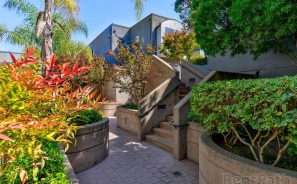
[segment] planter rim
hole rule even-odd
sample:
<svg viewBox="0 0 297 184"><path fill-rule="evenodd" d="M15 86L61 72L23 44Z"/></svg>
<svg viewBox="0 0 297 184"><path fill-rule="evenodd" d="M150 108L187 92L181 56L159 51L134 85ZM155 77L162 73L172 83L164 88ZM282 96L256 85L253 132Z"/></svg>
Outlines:
<svg viewBox="0 0 297 184"><path fill-rule="evenodd" d="M139 110L127 108L125 107L120 106L116 108L121 109L122 109L133 112L137 112L138 114Z"/></svg>
<svg viewBox="0 0 297 184"><path fill-rule="evenodd" d="M268 170L268 171L288 176L295 178L297 178L297 172L295 171L290 170L282 168L272 166L267 164L263 164L238 155L230 152L222 148L214 142L210 134L209 133L205 133L201 136L200 140L202 143L214 151L218 154L220 154L227 158L231 160L235 160L239 162L243 162L243 163L252 167L253 167L264 170Z"/></svg>
<svg viewBox="0 0 297 184"><path fill-rule="evenodd" d="M101 124L107 123L109 120L108 118L103 118L103 119L97 122L92 123L85 125L81 126L77 126L80 128L78 129L83 129L88 128L95 127Z"/></svg>
<svg viewBox="0 0 297 184"><path fill-rule="evenodd" d="M123 104L116 102L112 102L109 101L105 102L100 102L97 104L102 105L121 105Z"/></svg>

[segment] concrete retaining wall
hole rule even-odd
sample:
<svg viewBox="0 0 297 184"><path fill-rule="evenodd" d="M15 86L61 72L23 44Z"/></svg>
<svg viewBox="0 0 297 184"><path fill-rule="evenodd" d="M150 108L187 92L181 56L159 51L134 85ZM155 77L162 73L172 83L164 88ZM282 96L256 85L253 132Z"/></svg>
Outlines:
<svg viewBox="0 0 297 184"><path fill-rule="evenodd" d="M194 122L190 122L188 127L187 130L187 158L190 160L196 162L194 163L199 163L199 141L200 137L203 133L204 132L203 129L198 123Z"/></svg>
<svg viewBox="0 0 297 184"><path fill-rule="evenodd" d="M127 109L127 108L122 107L118 107L116 112L117 120L117 126L122 129L128 131L128 132L140 137L141 135L141 125L138 110Z"/></svg>
<svg viewBox="0 0 297 184"><path fill-rule="evenodd" d="M77 132L76 137L76 144L72 145L67 152L67 155L71 164L73 168L76 173L83 171L92 167L106 158L108 154L108 144L109 130L109 126L108 128L109 123L108 119L105 119L100 122L88 125L82 126L80 128Z"/></svg>
<svg viewBox="0 0 297 184"><path fill-rule="evenodd" d="M297 172L286 170L255 162L226 151L217 145L212 141L211 137L204 133L200 139L199 146L199 184L297 184Z"/></svg>

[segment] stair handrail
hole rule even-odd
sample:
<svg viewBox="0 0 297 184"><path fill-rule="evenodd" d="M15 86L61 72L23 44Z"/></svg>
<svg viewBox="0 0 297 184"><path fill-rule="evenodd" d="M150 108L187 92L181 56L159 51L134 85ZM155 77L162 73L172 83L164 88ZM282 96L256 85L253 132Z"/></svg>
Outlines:
<svg viewBox="0 0 297 184"><path fill-rule="evenodd" d="M180 82L177 76L175 76L166 80L162 83L156 88L144 97L140 102L141 105L140 106L139 117L142 117L149 113L152 110L162 101L169 95L177 89L178 85L179 87ZM154 98L155 94L159 94L157 93L162 94L162 96L159 96L157 100L156 98L153 103L148 107L142 105Z"/></svg>
<svg viewBox="0 0 297 184"><path fill-rule="evenodd" d="M186 96L182 99L174 106L173 113L174 120L173 125L176 127L186 126L188 122L187 121L187 112L189 111L190 105L190 101L192 94L191 90ZM217 73L217 71L211 71L207 76L203 78L203 80L199 82L199 84L204 83L212 79Z"/></svg>
<svg viewBox="0 0 297 184"><path fill-rule="evenodd" d="M174 67L164 60L156 55L153 55L153 58L157 60L165 66L173 73L174 73L173 76L167 79L161 83L154 89L145 96L140 102L141 105L140 106L139 117L143 117L144 116L150 111L168 95L164 95L162 96L163 98L158 99L155 103L148 108L144 107L146 106L143 107L143 104L145 104L145 102L151 100L153 96L161 90L164 89L164 86L168 86L170 83L171 82L175 80L178 80L178 73L174 68ZM166 92L170 94L173 91L171 90Z"/></svg>

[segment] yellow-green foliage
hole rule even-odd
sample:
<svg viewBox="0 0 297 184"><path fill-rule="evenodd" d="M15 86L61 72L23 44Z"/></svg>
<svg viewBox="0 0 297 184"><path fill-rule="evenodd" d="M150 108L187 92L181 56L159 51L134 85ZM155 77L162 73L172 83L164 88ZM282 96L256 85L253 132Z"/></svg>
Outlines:
<svg viewBox="0 0 297 184"><path fill-rule="evenodd" d="M42 183L69 184L66 172L64 174L63 156L58 145L60 143L67 146L71 142L74 137L75 127L69 126L63 121L64 111L64 105L59 98L52 96L51 89L35 89L31 85L38 76L36 72L32 71L32 67L27 68L9 67L3 64L0 68L0 161L0 184Z"/></svg>

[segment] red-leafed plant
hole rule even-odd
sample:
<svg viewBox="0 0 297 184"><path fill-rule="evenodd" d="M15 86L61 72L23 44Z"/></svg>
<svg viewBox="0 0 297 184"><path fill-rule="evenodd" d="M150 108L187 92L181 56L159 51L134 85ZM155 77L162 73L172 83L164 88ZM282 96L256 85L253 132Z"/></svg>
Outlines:
<svg viewBox="0 0 297 184"><path fill-rule="evenodd" d="M88 73L90 67L86 66L79 67L78 63L74 63L71 67L71 63L65 63L61 65L57 63L57 60L55 56L53 56L50 61L49 60L46 64L45 77L41 77L41 79L36 83L38 87L42 88L45 87L57 87L62 85L66 82L72 81L75 77L79 77L84 74Z"/></svg>
<svg viewBox="0 0 297 184"><path fill-rule="evenodd" d="M11 53L9 53L14 67L21 67L26 65L35 64L37 63L37 59L35 55L36 51L35 48L28 48L25 53L24 56L19 59L15 59L17 58Z"/></svg>

